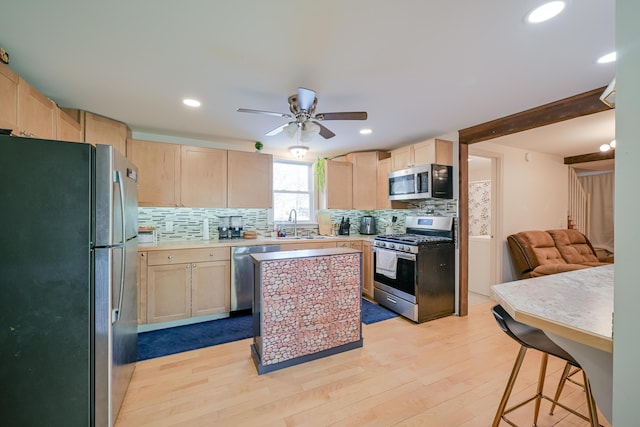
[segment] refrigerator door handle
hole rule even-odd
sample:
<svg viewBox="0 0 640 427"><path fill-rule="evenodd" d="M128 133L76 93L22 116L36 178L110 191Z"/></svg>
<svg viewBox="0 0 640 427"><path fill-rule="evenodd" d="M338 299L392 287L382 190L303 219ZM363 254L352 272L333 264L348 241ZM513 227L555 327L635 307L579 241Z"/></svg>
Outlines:
<svg viewBox="0 0 640 427"><path fill-rule="evenodd" d="M120 196L121 218L121 235L123 247L121 253L121 270L120 285L118 307L112 310L112 324L117 322L120 318L120 313L122 308L125 280L125 273L126 255L125 251L126 237L126 227L125 204L124 183L122 175L120 171L116 170L114 175L114 181L118 183Z"/></svg>

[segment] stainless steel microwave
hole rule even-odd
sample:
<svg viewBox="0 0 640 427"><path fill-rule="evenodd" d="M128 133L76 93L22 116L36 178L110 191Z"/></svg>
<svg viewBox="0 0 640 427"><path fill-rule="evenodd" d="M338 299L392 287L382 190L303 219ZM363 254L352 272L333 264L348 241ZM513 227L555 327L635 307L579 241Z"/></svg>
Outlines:
<svg viewBox="0 0 640 427"><path fill-rule="evenodd" d="M453 195L452 166L434 164L430 164L412 168L391 172L388 176L388 188L389 200L415 200L431 198L453 199Z"/></svg>

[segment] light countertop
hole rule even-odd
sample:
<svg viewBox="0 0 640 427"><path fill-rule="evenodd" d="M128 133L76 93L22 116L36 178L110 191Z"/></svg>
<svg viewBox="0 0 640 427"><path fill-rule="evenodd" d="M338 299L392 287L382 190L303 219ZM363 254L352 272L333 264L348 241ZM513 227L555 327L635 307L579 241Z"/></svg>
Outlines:
<svg viewBox="0 0 640 427"><path fill-rule="evenodd" d="M492 287L494 299L516 320L541 329L547 332L608 352L613 352L613 281L614 269L613 265L597 267L500 284Z"/></svg>
<svg viewBox="0 0 640 427"><path fill-rule="evenodd" d="M312 249L306 250L285 251L250 254L257 262L289 259L304 258L326 256L338 255L354 253L360 253L359 250L348 248L340 247L338 248Z"/></svg>
<svg viewBox="0 0 640 427"><path fill-rule="evenodd" d="M191 249L219 247L247 246L273 244L279 244L284 245L288 244L301 243L343 242L346 241L369 241L373 242L374 235L353 235L351 236L325 236L310 238L293 238L289 237L281 238L266 238L266 237L254 239L213 239L205 241L203 240L191 240L173 241L167 240L154 243L140 243L138 246L138 252L160 250Z"/></svg>

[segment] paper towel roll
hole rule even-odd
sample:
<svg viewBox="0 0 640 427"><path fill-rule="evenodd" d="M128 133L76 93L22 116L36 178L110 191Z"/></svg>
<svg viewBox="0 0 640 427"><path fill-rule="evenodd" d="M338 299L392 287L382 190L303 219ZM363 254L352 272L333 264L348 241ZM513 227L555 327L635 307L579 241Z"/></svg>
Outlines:
<svg viewBox="0 0 640 427"><path fill-rule="evenodd" d="M209 226L209 219L204 217L202 229L203 235L203 240L208 240L210 239Z"/></svg>

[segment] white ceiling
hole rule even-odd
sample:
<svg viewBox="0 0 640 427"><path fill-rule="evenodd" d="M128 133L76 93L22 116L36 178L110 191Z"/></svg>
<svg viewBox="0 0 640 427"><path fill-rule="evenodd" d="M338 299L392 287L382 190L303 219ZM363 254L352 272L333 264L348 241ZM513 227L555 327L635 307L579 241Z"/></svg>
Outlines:
<svg viewBox="0 0 640 427"><path fill-rule="evenodd" d="M523 23L523 16L542 0L407 0L396 2L376 0L326 0L322 2L283 0L247 0L225 1L197 0L115 0L109 1L63 0L7 0L3 1L0 43L11 55L11 67L61 106L85 109L126 122L134 132L171 135L246 146L260 139L266 151L278 153L294 143L284 135L267 137L263 134L286 121L280 118L235 112L239 107L288 113L287 99L300 85L317 91L319 112L368 110L369 120L323 122L338 135L328 141L319 137L310 143L311 157L372 149L387 149L438 136L607 85L614 76L615 64L597 65L595 59L615 49L615 2L611 0L570 0L565 11L554 20L534 26ZM204 104L197 111L181 105L183 97L197 97ZM374 130L371 136L357 134L363 125Z"/></svg>

